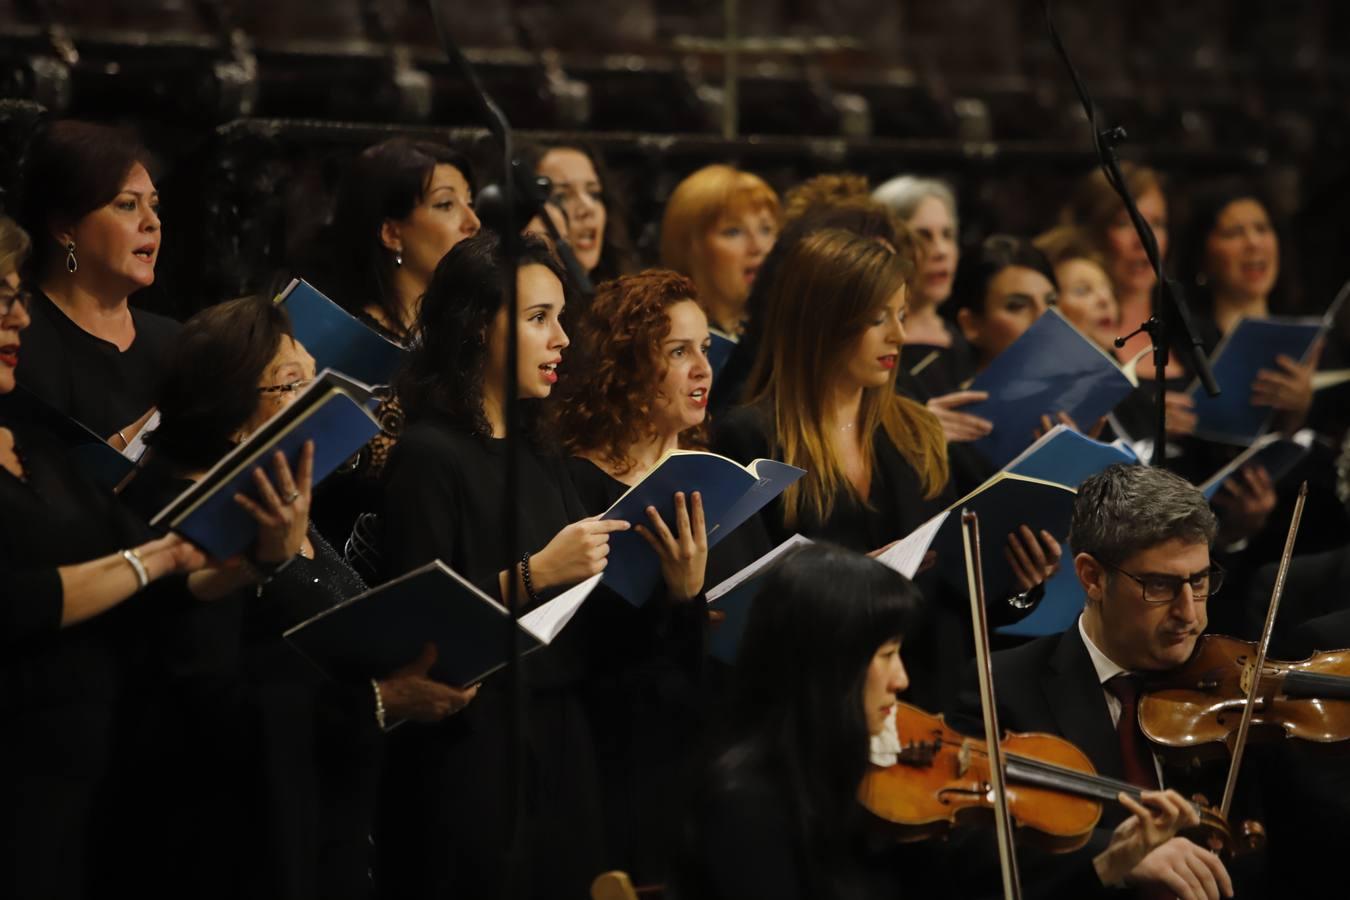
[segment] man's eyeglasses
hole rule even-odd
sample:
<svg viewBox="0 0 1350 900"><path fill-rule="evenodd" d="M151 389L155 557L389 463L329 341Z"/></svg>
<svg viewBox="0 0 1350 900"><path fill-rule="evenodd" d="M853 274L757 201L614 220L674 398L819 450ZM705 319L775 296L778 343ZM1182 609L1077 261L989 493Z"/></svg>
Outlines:
<svg viewBox="0 0 1350 900"><path fill-rule="evenodd" d="M283 384L264 386L257 388L258 392L263 393L290 393L302 391L314 382L315 378L309 378Z"/></svg>
<svg viewBox="0 0 1350 900"><path fill-rule="evenodd" d="M1188 576L1153 573L1137 575L1099 559L1099 563L1131 579L1140 585L1142 599L1146 604L1159 606L1174 603L1180 594L1183 584L1190 584L1193 598L1197 601L1204 601L1219 591L1223 583L1225 570L1215 562L1208 569Z"/></svg>
<svg viewBox="0 0 1350 900"><path fill-rule="evenodd" d="M7 317L14 308L21 307L26 311L31 308L31 293L25 290L17 291L0 291L0 318Z"/></svg>

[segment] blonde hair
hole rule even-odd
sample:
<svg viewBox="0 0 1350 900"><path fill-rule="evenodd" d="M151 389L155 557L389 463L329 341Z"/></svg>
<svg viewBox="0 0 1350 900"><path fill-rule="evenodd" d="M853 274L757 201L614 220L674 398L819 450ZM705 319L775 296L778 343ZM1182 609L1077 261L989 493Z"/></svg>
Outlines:
<svg viewBox="0 0 1350 900"><path fill-rule="evenodd" d="M776 192L758 176L727 165L715 164L697 170L678 184L668 199L662 218L660 252L661 266L689 276L699 285L705 284L706 278L697 245L722 216L762 210L768 211L779 226L782 222L781 206Z"/></svg>
<svg viewBox="0 0 1350 900"><path fill-rule="evenodd" d="M846 207L851 208L867 205L871 199L869 185L865 176L849 173L828 173L815 176L789 189L784 196L784 222L790 223L819 210Z"/></svg>
<svg viewBox="0 0 1350 900"><path fill-rule="evenodd" d="M792 529L807 515L824 522L832 513L835 498L841 489L858 496L823 425L832 371L836 370L878 308L906 284L910 262L877 241L833 228L807 235L790 249L775 271L766 294L764 339L745 391L751 402L767 405L784 461L806 469L808 474L784 493L785 524ZM880 428L917 473L926 497L936 496L949 479L946 444L938 419L920 404L896 394L894 373L885 385L864 390L860 411L860 433L864 470L870 474L874 466L873 437Z"/></svg>
<svg viewBox="0 0 1350 900"><path fill-rule="evenodd" d="M1074 225L1059 225L1037 236L1033 241L1033 245L1043 253L1055 267L1072 260L1087 260L1106 270L1106 259L1084 230Z"/></svg>
<svg viewBox="0 0 1350 900"><path fill-rule="evenodd" d="M27 258L31 249L31 242L29 236L18 224L8 217L0 216L0 277L6 277L11 273L20 270Z"/></svg>

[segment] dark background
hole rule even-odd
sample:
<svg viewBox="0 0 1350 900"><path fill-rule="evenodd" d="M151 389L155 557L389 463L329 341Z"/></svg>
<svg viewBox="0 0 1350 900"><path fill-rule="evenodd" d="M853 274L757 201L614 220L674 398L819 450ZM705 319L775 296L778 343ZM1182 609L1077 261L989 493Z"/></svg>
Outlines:
<svg viewBox="0 0 1350 900"><path fill-rule="evenodd" d="M721 140L723 57L708 43L722 36L723 6L707 0L594 0L587 2L445 0L446 18L492 94L525 138L566 136L597 146L612 169L611 198L626 206L634 239L652 262L663 199L685 173L712 161L733 161L764 175L779 190L817 172L851 170L879 181L906 170L944 175L958 186L966 244L996 229L1029 235L1052 224L1072 182L1092 167L1087 127L1068 79L1048 40L1039 2L1028 0L741 0L740 33L777 43L741 55L740 141ZM222 298L271 288L299 245L327 214L332 187L350 153L398 131L440 137L463 147L479 164L479 183L495 179L496 162L464 88L444 63L425 4L407 0L0 0L0 188L13 189L25 136L40 116L53 114L132 124L158 154L166 236L157 281L140 302L181 317ZM1054 4L1059 30L1106 117L1131 133L1122 155L1152 163L1168 174L1173 231L1184 222L1186 194L1203 180L1236 172L1267 188L1289 230L1283 260L1293 311L1318 311L1348 275L1345 205L1349 175L1350 4L1330 0L1272 3L1253 0L1081 0Z"/></svg>

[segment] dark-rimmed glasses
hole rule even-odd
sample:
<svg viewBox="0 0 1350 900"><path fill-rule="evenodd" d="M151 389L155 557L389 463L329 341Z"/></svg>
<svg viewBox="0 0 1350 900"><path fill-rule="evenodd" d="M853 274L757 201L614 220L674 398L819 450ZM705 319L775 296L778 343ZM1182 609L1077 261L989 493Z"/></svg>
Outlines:
<svg viewBox="0 0 1350 900"><path fill-rule="evenodd" d="M1100 564L1129 578L1140 585L1142 602L1152 606L1159 606L1174 603L1179 595L1183 584L1189 584L1195 601L1202 602L1218 592L1222 586L1225 570L1215 562L1208 569L1187 576L1153 573L1137 575L1097 558Z"/></svg>
<svg viewBox="0 0 1350 900"><path fill-rule="evenodd" d="M26 311L31 308L31 292L21 289L17 291L0 290L0 318L7 317L16 306L21 307Z"/></svg>

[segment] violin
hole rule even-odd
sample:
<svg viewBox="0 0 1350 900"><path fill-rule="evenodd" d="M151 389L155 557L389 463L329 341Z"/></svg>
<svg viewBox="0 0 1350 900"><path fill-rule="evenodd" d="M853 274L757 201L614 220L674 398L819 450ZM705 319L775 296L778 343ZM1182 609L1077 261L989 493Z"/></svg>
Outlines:
<svg viewBox="0 0 1350 900"><path fill-rule="evenodd" d="M940 717L908 704L897 703L894 719L900 747L894 766L870 765L859 790L859 802L900 841L916 841L946 834L953 826L987 823L993 818L989 758L985 741L958 733ZM1102 815L1102 802L1116 801L1121 792L1137 798L1143 791L1134 785L1098 775L1089 758L1072 743L1053 735L1008 733L1001 742L1010 812L1023 840L1051 852L1068 852L1086 845ZM1200 825L1188 833L1203 845L1229 856L1260 846L1259 826L1249 823L1236 839L1222 816L1195 800Z"/></svg>
<svg viewBox="0 0 1350 900"><path fill-rule="evenodd" d="M1190 659L1184 665L1158 676L1140 697L1138 713L1142 733L1156 745L1194 757L1227 756L1232 749L1257 666L1258 644L1220 635L1204 635L1199 639ZM1251 717L1252 740L1298 739L1325 745L1350 742L1350 650L1317 653L1297 663L1265 659Z"/></svg>

